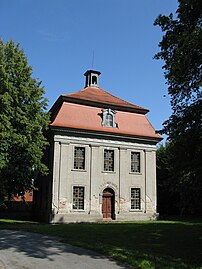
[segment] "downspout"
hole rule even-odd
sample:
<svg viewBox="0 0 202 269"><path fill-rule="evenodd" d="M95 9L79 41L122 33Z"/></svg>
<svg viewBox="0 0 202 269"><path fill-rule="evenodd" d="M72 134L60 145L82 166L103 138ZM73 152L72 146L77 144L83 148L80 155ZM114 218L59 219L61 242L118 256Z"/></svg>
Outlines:
<svg viewBox="0 0 202 269"><path fill-rule="evenodd" d="M121 181L121 148L119 148L119 195L118 199L119 203L119 208L118 215L120 212L120 206L121 192L120 187L121 183L120 185Z"/></svg>
<svg viewBox="0 0 202 269"><path fill-rule="evenodd" d="M146 158L146 150L144 150L144 158L145 172L145 209L144 213L148 212L147 211L146 198L146 191L147 177L146 172L147 174L147 170L146 163L147 165Z"/></svg>
<svg viewBox="0 0 202 269"><path fill-rule="evenodd" d="M61 179L61 163L62 155L61 157L62 153L62 147L61 142L59 142L60 148L59 146L60 151L59 158L59 172L58 187L58 204L57 211L58 209L57 214L59 213L60 196L60 187L61 181L60 183Z"/></svg>
<svg viewBox="0 0 202 269"><path fill-rule="evenodd" d="M90 145L90 176L89 174L90 178L90 182L89 195L89 210L88 214L90 214L91 210L91 201L92 203L91 195L92 191L91 190L92 185L91 187L92 181L92 177L91 179L92 175L92 145Z"/></svg>

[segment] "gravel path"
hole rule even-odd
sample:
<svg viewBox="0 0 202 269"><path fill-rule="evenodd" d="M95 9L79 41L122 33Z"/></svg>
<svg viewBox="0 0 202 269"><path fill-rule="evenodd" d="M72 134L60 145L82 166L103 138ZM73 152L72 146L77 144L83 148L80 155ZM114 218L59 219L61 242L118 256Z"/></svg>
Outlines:
<svg viewBox="0 0 202 269"><path fill-rule="evenodd" d="M55 238L43 235L38 234L15 231L5 230L0 230L0 269L69 269L126 269L130 267L119 264L115 261L109 259L95 252L76 247L66 244L61 243Z"/></svg>

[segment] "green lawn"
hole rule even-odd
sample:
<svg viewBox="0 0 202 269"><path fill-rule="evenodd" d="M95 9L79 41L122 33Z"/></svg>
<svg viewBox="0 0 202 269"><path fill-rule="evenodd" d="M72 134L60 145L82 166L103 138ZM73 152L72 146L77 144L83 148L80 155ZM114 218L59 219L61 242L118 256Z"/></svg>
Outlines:
<svg viewBox="0 0 202 269"><path fill-rule="evenodd" d="M152 268L159 269L165 268L186 269L202 268L202 221L160 221L148 222L126 223L106 223L84 224L69 224L51 225L35 223L0 220L0 229L12 229L33 232L41 233L53 236L61 237L62 241L74 245L94 250L118 260L130 264L135 268L148 269Z"/></svg>

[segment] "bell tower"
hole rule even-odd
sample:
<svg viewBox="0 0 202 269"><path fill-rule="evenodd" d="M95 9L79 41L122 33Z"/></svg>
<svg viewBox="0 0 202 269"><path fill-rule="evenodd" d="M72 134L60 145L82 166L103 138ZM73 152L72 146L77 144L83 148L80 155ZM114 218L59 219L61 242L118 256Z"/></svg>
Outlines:
<svg viewBox="0 0 202 269"><path fill-rule="evenodd" d="M92 70L88 70L84 73L84 77L85 75L86 77L85 87L95 87L99 88L99 75L102 74L98 71Z"/></svg>

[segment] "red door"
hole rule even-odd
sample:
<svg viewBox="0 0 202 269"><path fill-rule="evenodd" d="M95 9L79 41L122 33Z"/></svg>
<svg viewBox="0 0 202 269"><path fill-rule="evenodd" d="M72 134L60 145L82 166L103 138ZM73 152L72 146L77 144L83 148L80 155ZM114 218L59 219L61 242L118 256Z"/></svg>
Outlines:
<svg viewBox="0 0 202 269"><path fill-rule="evenodd" d="M112 202L113 198L112 200L113 194L111 192L107 191L103 193L102 204L102 208L103 218L112 218L113 208Z"/></svg>

